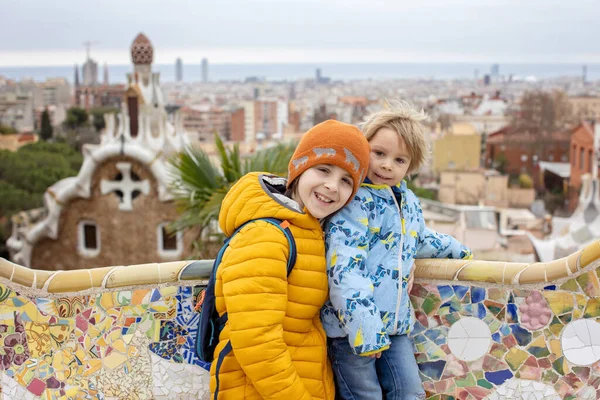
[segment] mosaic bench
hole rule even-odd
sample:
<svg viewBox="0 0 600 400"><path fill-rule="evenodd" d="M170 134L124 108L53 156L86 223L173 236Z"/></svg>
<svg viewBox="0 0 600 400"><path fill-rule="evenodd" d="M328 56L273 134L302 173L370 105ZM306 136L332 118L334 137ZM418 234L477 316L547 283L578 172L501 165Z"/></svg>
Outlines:
<svg viewBox="0 0 600 400"><path fill-rule="evenodd" d="M190 261L53 272L27 269L0 258L0 384L3 399L208 399L207 374L194 352L198 317L193 308L211 265L211 261ZM600 244L599 240L568 257L548 263L529 264L454 260L418 260L416 272L417 279L411 295L417 319L413 334L422 381L430 399L600 399Z"/></svg>

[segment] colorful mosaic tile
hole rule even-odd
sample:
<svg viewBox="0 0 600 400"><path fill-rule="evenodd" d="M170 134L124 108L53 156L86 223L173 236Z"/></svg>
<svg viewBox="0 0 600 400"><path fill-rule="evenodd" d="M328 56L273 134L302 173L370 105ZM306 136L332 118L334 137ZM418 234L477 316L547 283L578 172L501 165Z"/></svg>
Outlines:
<svg viewBox="0 0 600 400"><path fill-rule="evenodd" d="M30 298L19 292L18 287L0 285L0 367L2 394L5 398L46 399L131 399L202 398L208 396L208 375L194 351L199 315L193 308L203 288L176 285L166 287L105 291L88 296L48 295ZM411 333L424 386L430 399L510 399L542 398L585 399L600 398L600 290L599 271L586 270L561 284L547 284L542 288L480 287L476 285L416 283L410 297L415 309L415 326Z"/></svg>
<svg viewBox="0 0 600 400"><path fill-rule="evenodd" d="M416 323L412 335L418 352L417 358L426 390L431 398L456 398L473 399L486 397L492 399L527 398L543 394L543 399L587 397L600 395L600 361L594 358L594 354L600 354L600 331L596 333L595 323L600 328L600 302L596 296L598 276L595 270L592 274L586 273L561 285L548 285L542 290L507 289L444 285L436 286L423 284L412 293ZM466 346L479 337L487 337L482 328L458 329L462 332L457 336L451 327L462 327L469 318L480 319L489 330L489 347L478 359L474 354L471 360L460 360L465 347L475 352L476 345ZM441 357L435 348L445 349L447 340L451 353ZM437 335L440 325L450 328L447 336ZM570 328L575 322L585 325L586 329ZM578 351L581 355L577 362L568 358L578 357ZM433 324L437 313L440 324ZM530 384L535 381L537 385L535 391Z"/></svg>

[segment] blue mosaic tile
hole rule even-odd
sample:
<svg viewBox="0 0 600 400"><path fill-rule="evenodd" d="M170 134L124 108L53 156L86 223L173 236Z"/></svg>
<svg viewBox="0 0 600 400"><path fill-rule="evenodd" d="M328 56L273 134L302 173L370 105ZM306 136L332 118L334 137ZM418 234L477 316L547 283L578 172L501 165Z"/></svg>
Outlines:
<svg viewBox="0 0 600 400"><path fill-rule="evenodd" d="M454 294L454 292L450 286L449 286L443 285L445 286L438 286L438 290L441 298L443 300L451 298Z"/></svg>
<svg viewBox="0 0 600 400"><path fill-rule="evenodd" d="M423 335L418 335L413 337L413 341L415 344L419 343L417 344L423 343L427 341L427 338Z"/></svg>
<svg viewBox="0 0 600 400"><path fill-rule="evenodd" d="M441 333L438 329L433 329L425 332L424 336L425 336L431 340L431 341L435 341L435 339L439 337Z"/></svg>
<svg viewBox="0 0 600 400"><path fill-rule="evenodd" d="M517 308L516 304L512 303L508 303L506 309L507 312L506 317L508 322L514 323L518 323L518 317Z"/></svg>
<svg viewBox="0 0 600 400"><path fill-rule="evenodd" d="M478 304L477 317L480 319L485 319L486 315L486 307L481 303Z"/></svg>
<svg viewBox="0 0 600 400"><path fill-rule="evenodd" d="M151 302L158 301L161 297L161 295L159 289L154 289L151 296L150 301Z"/></svg>
<svg viewBox="0 0 600 400"><path fill-rule="evenodd" d="M478 303L484 300L486 295L485 290L484 288L471 287L471 302L474 303Z"/></svg>
<svg viewBox="0 0 600 400"><path fill-rule="evenodd" d="M492 338L495 342L500 343L501 343L501 337L499 333L494 333L493 335L492 333Z"/></svg>
<svg viewBox="0 0 600 400"><path fill-rule="evenodd" d="M469 287L460 285L453 285L452 288L453 288L456 295L459 299L462 299L468 291Z"/></svg>
<svg viewBox="0 0 600 400"><path fill-rule="evenodd" d="M436 381L440 380L441 376L447 362L443 360L437 360L439 361L419 363L419 368L423 375L430 379Z"/></svg>
<svg viewBox="0 0 600 400"><path fill-rule="evenodd" d="M509 326L506 324L502 324L500 328L500 332L502 335L503 336L508 336L510 333L511 335L511 330Z"/></svg>
<svg viewBox="0 0 600 400"><path fill-rule="evenodd" d="M532 334L524 328L517 324L512 324L514 325L510 325L510 327L519 345L524 346L528 345L531 342L532 338Z"/></svg>
<svg viewBox="0 0 600 400"><path fill-rule="evenodd" d="M556 285L549 285L545 287L544 286L544 290L556 290Z"/></svg>
<svg viewBox="0 0 600 400"><path fill-rule="evenodd" d="M415 320L413 327L411 331L411 335L417 335L426 330L424 326L416 319Z"/></svg>
<svg viewBox="0 0 600 400"><path fill-rule="evenodd" d="M513 377L513 373L510 370L506 369L508 370L503 370L491 372L485 372L485 378L490 382L498 386L502 384L507 380Z"/></svg>

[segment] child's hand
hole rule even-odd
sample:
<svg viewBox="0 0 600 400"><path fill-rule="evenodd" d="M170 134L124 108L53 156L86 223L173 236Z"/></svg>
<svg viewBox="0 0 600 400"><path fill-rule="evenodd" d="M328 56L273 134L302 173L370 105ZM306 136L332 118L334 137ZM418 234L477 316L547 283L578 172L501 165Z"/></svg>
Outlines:
<svg viewBox="0 0 600 400"><path fill-rule="evenodd" d="M379 352L371 355L369 355L366 357L373 358L379 359L381 357L382 353L383 352Z"/></svg>
<svg viewBox="0 0 600 400"><path fill-rule="evenodd" d="M415 265L413 261L413 265L410 273L408 282L407 283L407 290L409 294L412 290L412 289L414 282Z"/></svg>

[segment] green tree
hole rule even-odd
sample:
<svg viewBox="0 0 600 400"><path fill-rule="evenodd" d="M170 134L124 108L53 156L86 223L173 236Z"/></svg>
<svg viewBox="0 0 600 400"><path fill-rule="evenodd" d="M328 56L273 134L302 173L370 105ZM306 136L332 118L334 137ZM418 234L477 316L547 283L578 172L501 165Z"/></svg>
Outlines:
<svg viewBox="0 0 600 400"><path fill-rule="evenodd" d="M27 145L14 152L0 149L0 253L5 254L6 250L4 244L10 234L9 224L10 216L22 211L43 206L43 195L48 187L65 178L77 175L82 163L82 155L64 143L39 142Z"/></svg>
<svg viewBox="0 0 600 400"><path fill-rule="evenodd" d="M49 113L47 109L45 109L42 114L41 117L41 124L40 135L43 140L48 140L52 138L53 134L53 128L51 124L50 119Z"/></svg>
<svg viewBox="0 0 600 400"><path fill-rule="evenodd" d="M254 171L265 171L284 176L287 172L287 166L296 147L296 143L286 144L280 144L274 147L259 151L246 158L241 157L238 144L231 148L226 148L220 138L215 135L215 139L220 161L220 167L213 164L206 153L198 148L192 148L178 154L171 159L173 183L172 188L181 217L171 226L172 231L192 228L199 229L198 244L198 249L202 249L201 238L215 233L212 228L217 220L222 202L227 192L237 180L247 173Z"/></svg>
<svg viewBox="0 0 600 400"><path fill-rule="evenodd" d="M65 121L66 126L72 129L76 129L84 126L88 124L89 117L88 113L84 108L76 107L72 107L67 110L67 115Z"/></svg>
<svg viewBox="0 0 600 400"><path fill-rule="evenodd" d="M0 124L0 134L12 134L17 133L16 129L10 126Z"/></svg>
<svg viewBox="0 0 600 400"><path fill-rule="evenodd" d="M92 118L92 123L97 132L101 131L105 128L105 124L104 115L111 113L118 113L119 111L118 109L111 107L98 107L91 110Z"/></svg>

